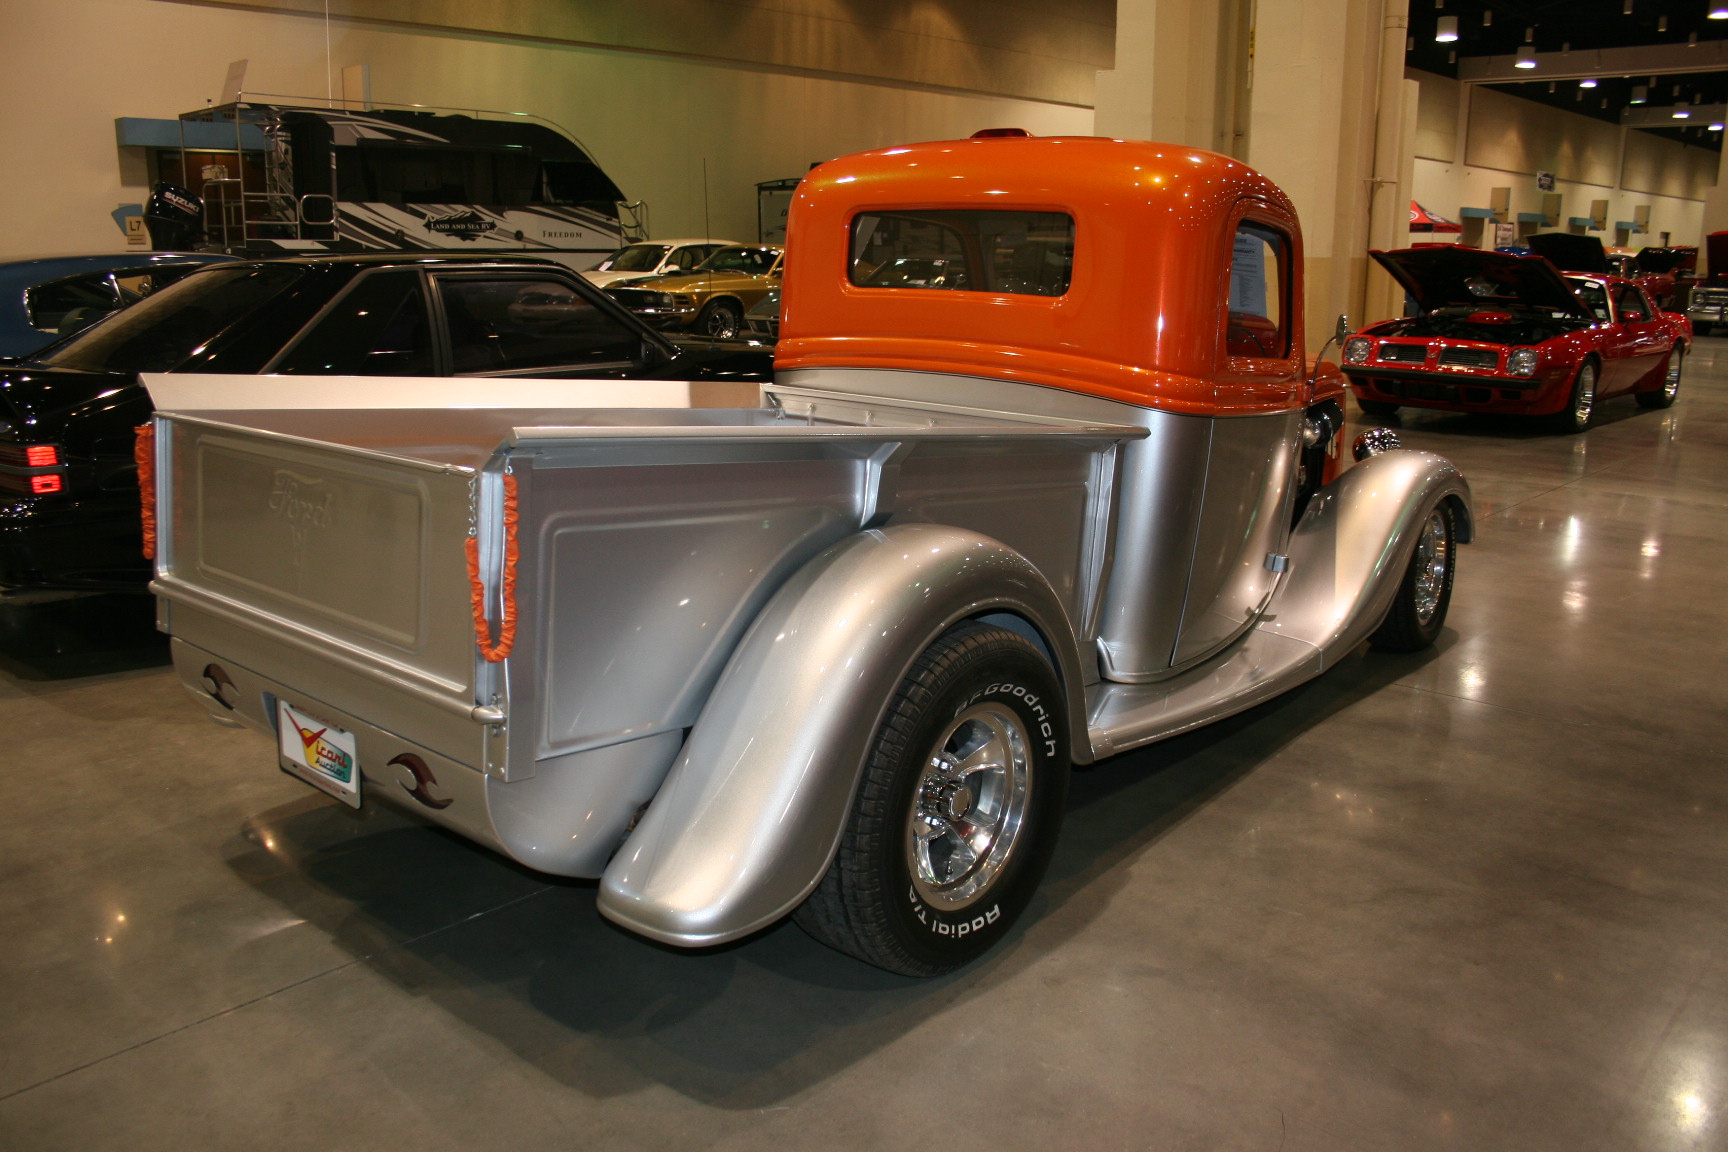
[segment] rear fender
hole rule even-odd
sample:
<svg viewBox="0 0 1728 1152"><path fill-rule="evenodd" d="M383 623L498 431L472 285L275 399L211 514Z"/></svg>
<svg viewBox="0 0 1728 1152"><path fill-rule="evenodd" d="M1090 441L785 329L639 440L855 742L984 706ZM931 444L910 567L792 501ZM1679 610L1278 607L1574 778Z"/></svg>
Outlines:
<svg viewBox="0 0 1728 1152"><path fill-rule="evenodd" d="M665 783L603 875L598 907L610 919L653 939L686 947L730 941L774 922L800 904L824 875L837 849L872 738L894 691L918 656L945 630L963 619L1006 614L1028 623L1042 640L1064 685L1070 741L1085 739L1081 664L1071 628L1058 598L1032 563L996 540L960 528L915 524L861 532L814 558L774 596L743 639L703 709Z"/></svg>

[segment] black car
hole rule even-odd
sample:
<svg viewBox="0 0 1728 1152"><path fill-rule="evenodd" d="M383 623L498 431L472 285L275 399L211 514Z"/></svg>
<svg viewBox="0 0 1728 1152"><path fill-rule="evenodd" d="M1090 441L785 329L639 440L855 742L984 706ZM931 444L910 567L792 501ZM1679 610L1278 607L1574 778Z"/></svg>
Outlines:
<svg viewBox="0 0 1728 1152"><path fill-rule="evenodd" d="M176 372L407 376L507 376L762 381L770 378L773 360L766 350L671 339L649 328L577 274L550 260L480 256L414 257L398 254L293 258L223 264L198 272L93 326L24 360L0 360L0 586L77 589L142 588L150 574L142 549L133 431L152 412L139 372Z"/></svg>

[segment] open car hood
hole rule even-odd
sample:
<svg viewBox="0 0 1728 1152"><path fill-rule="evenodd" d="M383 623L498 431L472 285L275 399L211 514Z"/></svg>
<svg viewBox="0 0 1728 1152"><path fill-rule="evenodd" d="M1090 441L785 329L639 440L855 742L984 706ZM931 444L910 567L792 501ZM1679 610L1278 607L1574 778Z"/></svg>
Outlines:
<svg viewBox="0 0 1728 1152"><path fill-rule="evenodd" d="M1573 235L1569 233L1544 233L1527 237L1525 241L1531 249L1564 272L1592 274L1608 274L1612 272L1603 243L1598 237Z"/></svg>
<svg viewBox="0 0 1728 1152"><path fill-rule="evenodd" d="M1404 287L1424 313L1448 306L1471 305L1485 310L1520 306L1567 314L1592 322L1594 318L1551 263L1540 256L1515 256L1482 250L1448 247L1369 252Z"/></svg>
<svg viewBox="0 0 1728 1152"><path fill-rule="evenodd" d="M1659 275L1673 273L1686 258L1687 253L1672 248L1654 247L1645 247L1638 252L1634 258L1636 264L1642 273Z"/></svg>

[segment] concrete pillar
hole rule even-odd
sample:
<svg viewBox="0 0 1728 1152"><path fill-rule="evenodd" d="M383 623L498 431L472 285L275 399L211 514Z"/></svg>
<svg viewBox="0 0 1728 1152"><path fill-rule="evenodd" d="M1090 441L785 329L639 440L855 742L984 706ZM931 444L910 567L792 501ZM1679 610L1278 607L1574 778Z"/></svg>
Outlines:
<svg viewBox="0 0 1728 1152"><path fill-rule="evenodd" d="M1252 0L1217 0L1211 4L1191 0L1118 0L1114 69L1097 73L1094 122L1097 135L1169 142L1216 151L1243 159L1246 148Z"/></svg>
<svg viewBox="0 0 1728 1152"><path fill-rule="evenodd" d="M1707 247L1705 239L1711 232L1728 231L1728 147L1724 147L1719 165L1716 183L1706 191L1703 208L1701 234L1696 241L1700 247L1700 272L1705 272L1712 277L1720 273L1728 273L1728 268L1722 269L1707 266Z"/></svg>
<svg viewBox="0 0 1728 1152"><path fill-rule="evenodd" d="M1395 243L1394 214L1407 214L1408 190L1401 188L1406 139L1402 59L1408 0L1257 0L1254 40L1261 48L1254 59L1248 162L1284 188L1296 205L1304 231L1308 349L1317 351L1341 312L1358 324L1385 318L1371 315L1366 291L1371 217L1385 217L1376 230ZM1397 57L1397 68L1381 68L1383 48Z"/></svg>

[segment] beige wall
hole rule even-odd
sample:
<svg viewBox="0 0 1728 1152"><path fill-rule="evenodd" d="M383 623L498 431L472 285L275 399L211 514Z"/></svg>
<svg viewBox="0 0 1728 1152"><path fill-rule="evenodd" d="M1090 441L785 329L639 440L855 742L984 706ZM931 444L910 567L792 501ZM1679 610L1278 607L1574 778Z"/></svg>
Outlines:
<svg viewBox="0 0 1728 1152"><path fill-rule="evenodd" d="M1416 144L1415 200L1440 214L1456 218L1461 207L1489 207L1492 188L1510 187L1512 213L1541 211L1543 198L1533 179L1538 171L1554 172L1563 202L1560 230L1570 217L1588 217L1592 200L1609 200L1609 224L1632 220L1637 205L1651 208L1650 232L1634 243L1655 242L1661 232L1669 232L1675 244L1699 243L1703 226L1703 202L1716 180L1719 154L1479 87L1474 89L1465 108L1465 85L1444 77L1411 71L1421 87ZM1614 238L1611 231L1599 234L1610 245ZM1467 145L1460 148L1460 136L1468 132Z"/></svg>
<svg viewBox="0 0 1728 1152"><path fill-rule="evenodd" d="M774 0L424 0L242 0L210 0L220 7L321 16L326 11L358 23L574 46L619 49L917 85L1091 106L1093 71L1111 66L1116 0Z"/></svg>
<svg viewBox="0 0 1728 1152"><path fill-rule="evenodd" d="M345 65L370 64L374 100L531 111L557 121L580 138L628 196L649 201L654 231L665 236L703 231L702 166L707 159L711 231L724 237L755 239L755 182L800 175L814 162L864 148L965 135L982 126L1013 125L1041 134L1090 132L1091 110L1060 103L925 89L906 81L866 82L764 66L728 66L710 61L336 19L331 25L330 60L338 76ZM322 96L327 91L324 22L301 15L155 0L5 0L0 5L0 41L15 47L0 80L0 153L13 161L0 185L0 259L30 253L118 250L122 235L108 215L120 204L140 202L146 193L143 166L116 148L113 121L122 116L171 118L217 97L229 60L249 58L248 91ZM507 14L536 4L474 4L460 10ZM930 45L925 54L968 53L966 46ZM404 2L392 10L423 12L438 5ZM750 6L700 0L738 15ZM912 4L887 4L888 11L911 11Z"/></svg>
<svg viewBox="0 0 1728 1152"><path fill-rule="evenodd" d="M1468 138L1464 152L1465 165L1530 174L1545 170L1564 180L1601 185L1614 185L1618 166L1621 129L1615 125L1479 87L1471 94L1468 112ZM1648 137L1656 145L1668 143L1655 137Z"/></svg>

